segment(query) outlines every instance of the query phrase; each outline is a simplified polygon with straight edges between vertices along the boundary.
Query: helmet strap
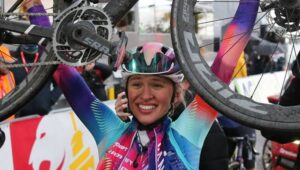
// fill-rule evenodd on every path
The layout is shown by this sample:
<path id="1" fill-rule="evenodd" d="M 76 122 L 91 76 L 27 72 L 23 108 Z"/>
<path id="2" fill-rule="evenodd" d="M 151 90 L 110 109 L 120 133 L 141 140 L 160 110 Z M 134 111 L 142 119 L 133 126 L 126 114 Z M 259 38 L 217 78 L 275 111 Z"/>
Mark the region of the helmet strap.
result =
<path id="1" fill-rule="evenodd" d="M 174 104 L 175 100 L 176 92 L 176 84 L 173 82 L 172 81 L 173 87 L 173 92 L 171 100 L 171 105 Z"/>
<path id="2" fill-rule="evenodd" d="M 128 99 L 128 78 L 126 83 L 125 90 L 125 94 Z M 133 115 L 131 111 L 129 103 L 126 105 L 128 105 L 127 108 L 127 112 Z"/>

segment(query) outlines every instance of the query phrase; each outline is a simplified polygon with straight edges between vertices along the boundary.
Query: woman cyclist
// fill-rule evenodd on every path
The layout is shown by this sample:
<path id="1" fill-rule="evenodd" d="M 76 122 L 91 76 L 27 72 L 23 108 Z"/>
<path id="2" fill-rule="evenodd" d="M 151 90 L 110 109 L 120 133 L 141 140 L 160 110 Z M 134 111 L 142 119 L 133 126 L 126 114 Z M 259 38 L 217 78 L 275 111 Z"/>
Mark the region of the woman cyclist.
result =
<path id="1" fill-rule="evenodd" d="M 198 169 L 200 153 L 202 148 L 203 142 L 210 127 L 216 116 L 216 112 L 208 106 L 201 108 L 204 103 L 197 95 L 191 104 L 187 107 L 176 121 L 172 122 L 168 116 L 173 112 L 173 105 L 180 92 L 176 90 L 184 75 L 180 73 L 178 65 L 175 64 L 175 55 L 172 49 L 164 46 L 159 43 L 147 43 L 135 49 L 128 60 L 122 65 L 124 82 L 130 110 L 133 116 L 133 120 L 128 123 L 121 121 L 115 113 L 97 99 L 90 91 L 78 73 L 72 68 L 62 65 L 59 66 L 54 76 L 56 81 L 62 89 L 67 99 L 77 115 L 92 133 L 99 148 L 101 160 L 98 165 L 98 169 L 164 169 Z"/>
<path id="2" fill-rule="evenodd" d="M 220 125 L 216 119 L 212 125 L 209 131 L 203 144 L 200 157 L 200 162 L 199 169 L 210 170 L 228 170 L 229 159 L 227 139 Z M 173 114 L 169 115 L 173 122 L 177 119 L 186 107 L 194 98 L 196 93 L 188 81 L 188 80 L 184 79 L 181 84 L 180 92 L 181 96 L 176 100 L 174 105 L 175 107 Z M 128 107 L 128 101 L 125 92 L 118 93 L 116 100 L 115 105 L 116 114 L 124 121 L 130 121 L 131 114 L 127 113 Z"/>

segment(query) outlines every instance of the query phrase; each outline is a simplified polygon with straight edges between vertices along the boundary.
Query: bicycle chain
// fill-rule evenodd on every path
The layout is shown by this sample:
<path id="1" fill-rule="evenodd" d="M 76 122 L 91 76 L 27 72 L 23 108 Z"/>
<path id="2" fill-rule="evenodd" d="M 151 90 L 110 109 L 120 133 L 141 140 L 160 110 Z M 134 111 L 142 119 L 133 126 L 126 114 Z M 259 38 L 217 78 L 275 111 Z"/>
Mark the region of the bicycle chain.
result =
<path id="1" fill-rule="evenodd" d="M 48 62 L 33 63 L 19 64 L 11 64 L 1 65 L 0 63 L 0 68 L 12 68 L 27 67 L 32 67 L 41 66 L 54 65 L 63 64 L 63 62 L 61 61 L 50 61 Z"/>
<path id="2" fill-rule="evenodd" d="M 55 13 L 0 13 L 0 17 L 7 16 L 56 16 L 59 14 Z"/>

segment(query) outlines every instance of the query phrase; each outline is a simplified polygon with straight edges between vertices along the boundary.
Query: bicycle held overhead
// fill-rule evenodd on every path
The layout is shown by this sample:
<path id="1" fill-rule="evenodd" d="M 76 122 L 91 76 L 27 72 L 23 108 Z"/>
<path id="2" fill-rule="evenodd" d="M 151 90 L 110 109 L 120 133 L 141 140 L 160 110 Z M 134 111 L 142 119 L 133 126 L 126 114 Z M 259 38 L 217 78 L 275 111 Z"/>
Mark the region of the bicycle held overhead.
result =
<path id="1" fill-rule="evenodd" d="M 112 33 L 113 28 L 121 19 L 138 1 L 136 0 L 110 0 L 103 9 L 90 6 L 90 1 L 81 0 L 69 5 L 66 1 L 58 3 L 64 3 L 58 7 L 68 7 L 64 10 L 57 10 L 61 11 L 54 20 L 52 28 L 48 28 L 35 26 L 24 23 L 9 20 L 7 15 L 15 10 L 18 5 L 14 6 L 4 14 L 0 21 L 1 39 L 1 43 L 24 43 L 37 44 L 45 46 L 45 51 L 42 55 L 26 81 L 22 82 L 19 87 L 2 99 L 0 107 L 2 119 L 6 118 L 18 108 L 22 106 L 41 86 L 52 73 L 58 63 L 61 62 L 74 66 L 87 64 L 94 61 L 103 54 L 113 56 L 120 45 L 110 42 L 110 38 Z M 287 131 L 300 130 L 300 118 L 298 106 L 290 107 L 283 107 L 275 105 L 268 105 L 256 102 L 249 98 L 237 94 L 228 88 L 228 86 L 217 79 L 214 73 L 219 74 L 217 69 L 212 72 L 204 57 L 199 54 L 199 47 L 206 46 L 207 44 L 197 42 L 196 15 L 199 10 L 197 6 L 205 1 L 194 1 L 174 0 L 172 6 L 171 29 L 173 45 L 184 73 L 200 95 L 211 105 L 225 115 L 243 124 L 259 129 L 274 129 L 280 131 Z M 229 19 L 232 19 L 220 45 L 220 49 L 216 57 L 215 68 L 223 68 L 223 64 L 219 65 L 221 60 L 226 60 L 230 61 L 233 57 L 238 57 L 248 42 L 251 32 L 255 29 L 254 26 L 259 22 L 261 18 L 257 18 L 258 8 L 267 14 L 274 10 L 275 16 L 271 15 L 266 16 L 276 28 L 283 34 L 292 40 L 297 38 L 299 30 L 298 17 L 291 11 L 298 10 L 299 4 L 299 0 L 292 0 L 287 2 L 283 0 L 270 1 L 268 0 L 261 1 L 257 0 L 242 0 L 237 3 L 236 13 Z M 16 32 L 21 34 L 12 34 L 9 32 Z M 231 59 L 227 58 L 231 55 Z"/>

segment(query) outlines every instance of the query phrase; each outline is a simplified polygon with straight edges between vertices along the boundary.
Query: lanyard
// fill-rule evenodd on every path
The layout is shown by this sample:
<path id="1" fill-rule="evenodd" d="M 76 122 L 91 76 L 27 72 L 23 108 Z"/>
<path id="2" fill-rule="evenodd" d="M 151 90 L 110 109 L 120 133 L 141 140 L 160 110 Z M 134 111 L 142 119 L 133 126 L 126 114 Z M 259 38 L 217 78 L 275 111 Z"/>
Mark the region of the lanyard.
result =
<path id="1" fill-rule="evenodd" d="M 25 56 L 23 51 L 20 52 L 20 53 L 23 65 L 24 64 L 25 65 L 24 68 L 27 74 L 28 74 L 30 70 L 28 68 L 26 65 L 27 64 Z M 35 53 L 34 63 L 36 63 L 39 57 L 39 53 Z"/>

